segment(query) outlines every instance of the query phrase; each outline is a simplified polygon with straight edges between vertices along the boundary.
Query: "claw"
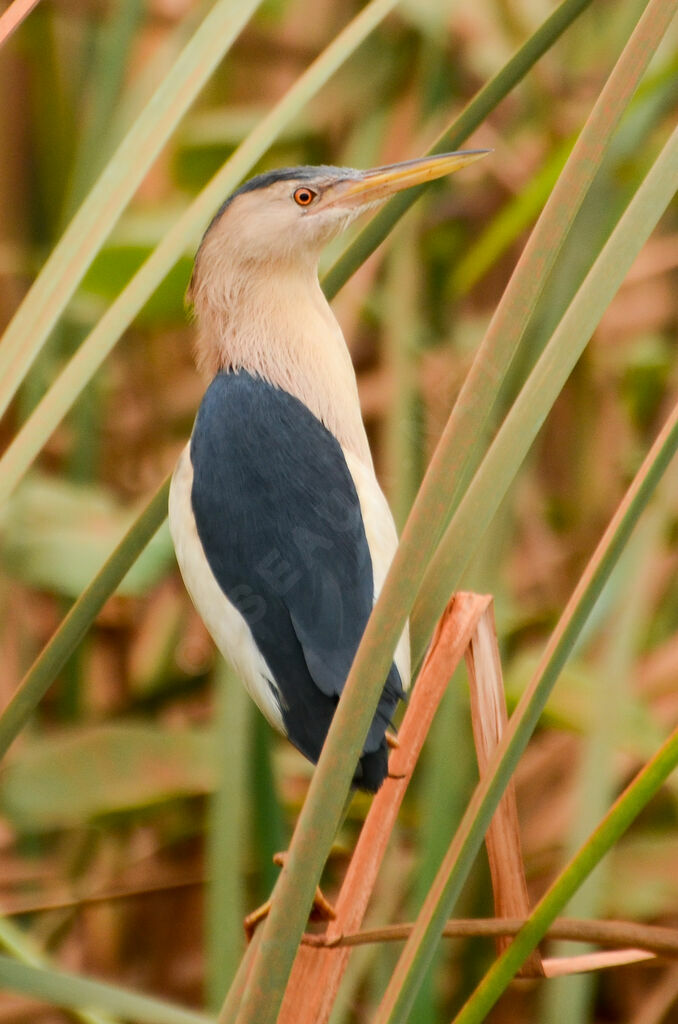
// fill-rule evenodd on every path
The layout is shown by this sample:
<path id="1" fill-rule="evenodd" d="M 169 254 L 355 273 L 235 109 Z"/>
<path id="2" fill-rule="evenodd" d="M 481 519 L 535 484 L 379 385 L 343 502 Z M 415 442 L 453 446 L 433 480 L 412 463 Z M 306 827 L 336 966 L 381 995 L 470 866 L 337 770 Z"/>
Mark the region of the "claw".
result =
<path id="1" fill-rule="evenodd" d="M 330 921 L 336 919 L 336 912 L 333 906 L 324 895 L 321 889 L 317 887 L 314 897 L 311 911 L 309 916 L 312 921 Z M 259 923 L 267 917 L 271 908 L 271 901 L 270 899 L 245 917 L 243 923 L 248 944 L 249 943 Z M 273 855 L 273 863 L 283 868 L 287 856 L 287 852 L 279 852 Z"/>
<path id="2" fill-rule="evenodd" d="M 244 918 L 243 923 L 247 943 L 249 944 L 259 923 L 267 917 L 270 911 L 271 905 L 270 899 L 250 913 Z"/>

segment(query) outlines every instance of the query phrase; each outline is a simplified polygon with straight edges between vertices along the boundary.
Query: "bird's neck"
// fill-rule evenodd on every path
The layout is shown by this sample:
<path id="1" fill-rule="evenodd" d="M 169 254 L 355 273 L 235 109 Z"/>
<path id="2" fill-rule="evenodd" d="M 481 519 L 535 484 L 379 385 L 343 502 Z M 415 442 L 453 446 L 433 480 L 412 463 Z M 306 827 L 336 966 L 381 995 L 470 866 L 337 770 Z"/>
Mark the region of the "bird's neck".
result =
<path id="1" fill-rule="evenodd" d="M 342 332 L 320 287 L 315 267 L 283 267 L 262 274 L 234 273 L 231 280 L 222 273 L 217 287 L 195 289 L 195 306 L 199 324 L 198 343 L 198 363 L 211 375 L 221 370 L 243 370 L 259 376 L 299 399 L 316 415 L 345 448 L 371 466 L 371 457 L 360 409 L 355 373 Z"/>

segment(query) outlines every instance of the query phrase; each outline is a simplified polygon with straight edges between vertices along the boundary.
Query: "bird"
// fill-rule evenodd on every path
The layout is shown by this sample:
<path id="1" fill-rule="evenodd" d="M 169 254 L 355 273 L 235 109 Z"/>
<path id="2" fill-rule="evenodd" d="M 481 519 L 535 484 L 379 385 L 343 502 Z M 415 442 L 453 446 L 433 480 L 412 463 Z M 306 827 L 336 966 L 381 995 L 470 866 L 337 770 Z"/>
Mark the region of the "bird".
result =
<path id="1" fill-rule="evenodd" d="M 187 590 L 214 641 L 270 724 L 316 764 L 369 616 L 399 542 L 394 521 L 376 475 L 360 407 L 356 377 L 347 344 L 318 280 L 318 261 L 324 246 L 359 216 L 398 191 L 449 174 L 484 155 L 485 150 L 469 150 L 418 158 L 365 171 L 331 166 L 299 166 L 268 171 L 249 179 L 228 197 L 209 224 L 198 249 L 187 297 L 197 325 L 196 362 L 210 381 L 199 408 L 189 442 L 179 457 L 170 487 L 169 524 L 178 563 Z M 353 778 L 353 787 L 375 793 L 388 775 L 388 729 L 411 681 L 408 628 L 399 639 Z"/>

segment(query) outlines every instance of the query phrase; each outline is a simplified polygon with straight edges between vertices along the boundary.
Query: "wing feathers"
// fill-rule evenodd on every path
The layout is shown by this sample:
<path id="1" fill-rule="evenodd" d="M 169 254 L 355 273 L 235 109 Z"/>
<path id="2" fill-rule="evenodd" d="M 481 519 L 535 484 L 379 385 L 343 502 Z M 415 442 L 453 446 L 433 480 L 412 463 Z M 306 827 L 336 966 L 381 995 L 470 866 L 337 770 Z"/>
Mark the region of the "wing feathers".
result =
<path id="1" fill-rule="evenodd" d="M 223 593 L 241 611 L 280 691 L 283 720 L 290 739 L 310 758 L 316 761 L 373 603 L 375 587 L 372 560 L 359 495 L 340 445 L 314 415 L 297 399 L 259 379 L 241 372 L 218 374 L 208 389 L 198 414 L 190 446 L 193 477 L 191 500 L 197 531 L 209 566 Z M 399 674 L 393 666 L 364 750 L 373 753 L 384 745 L 383 733 L 403 691 Z"/>

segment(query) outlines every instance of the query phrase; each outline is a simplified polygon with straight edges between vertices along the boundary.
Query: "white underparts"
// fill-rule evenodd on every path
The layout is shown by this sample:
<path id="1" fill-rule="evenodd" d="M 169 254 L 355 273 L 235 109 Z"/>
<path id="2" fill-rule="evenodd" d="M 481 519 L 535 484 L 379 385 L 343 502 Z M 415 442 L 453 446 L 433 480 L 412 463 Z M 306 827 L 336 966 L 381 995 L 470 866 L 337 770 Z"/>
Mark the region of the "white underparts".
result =
<path id="1" fill-rule="evenodd" d="M 239 194 L 207 232 L 197 258 L 190 292 L 198 322 L 198 360 L 211 377 L 218 372 L 245 370 L 300 400 L 339 442 L 356 488 L 373 568 L 375 599 L 380 591 L 398 543 L 392 515 L 377 481 L 362 417 L 355 374 L 345 339 L 318 282 L 317 257 L 324 243 L 344 226 L 345 217 L 303 217 L 288 195 L 289 183 L 282 181 L 262 193 L 255 190 Z M 170 525 L 182 574 L 189 592 L 219 649 L 231 661 L 256 703 L 273 725 L 284 732 L 279 703 L 271 691 L 272 675 L 244 619 L 223 594 L 210 569 L 197 534 L 191 503 L 192 471 L 189 450 L 185 450 L 175 471 L 170 498 Z M 410 683 L 409 635 L 407 627 L 396 648 L 395 661 L 405 689 Z"/>
<path id="2" fill-rule="evenodd" d="M 372 562 L 375 601 L 381 591 L 384 581 L 397 547 L 398 541 L 396 529 L 390 509 L 371 466 L 367 466 L 350 452 L 345 450 L 344 455 L 356 489 L 361 509 L 366 536 Z M 411 677 L 409 631 L 406 627 L 397 645 L 394 658 L 404 690 L 408 689 Z"/>
<path id="3" fill-rule="evenodd" d="M 169 523 L 178 562 L 187 590 L 217 647 L 234 669 L 252 698 L 273 727 L 285 734 L 280 702 L 282 698 L 274 676 L 259 648 L 244 617 L 224 594 L 210 568 L 197 532 L 191 501 L 193 472 L 189 444 L 180 455 L 172 480 L 169 501 Z M 351 453 L 345 451 L 346 462 L 356 488 L 372 562 L 375 600 L 381 589 L 397 545 L 397 536 L 390 510 L 371 467 L 367 467 Z M 409 688 L 410 678 L 409 633 L 407 627 L 399 640 L 394 658 L 404 689 Z"/>
<path id="4" fill-rule="evenodd" d="M 271 725 L 285 735 L 279 693 L 272 673 L 255 642 L 245 618 L 228 599 L 217 582 L 210 568 L 197 532 L 191 501 L 193 470 L 190 458 L 190 446 L 186 446 L 181 455 L 173 475 L 169 499 L 169 523 L 178 563 L 187 590 L 217 647 L 239 676 L 248 692 Z"/>

